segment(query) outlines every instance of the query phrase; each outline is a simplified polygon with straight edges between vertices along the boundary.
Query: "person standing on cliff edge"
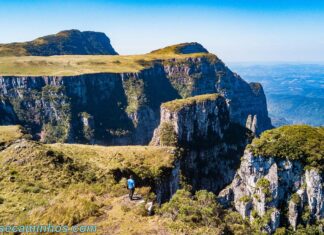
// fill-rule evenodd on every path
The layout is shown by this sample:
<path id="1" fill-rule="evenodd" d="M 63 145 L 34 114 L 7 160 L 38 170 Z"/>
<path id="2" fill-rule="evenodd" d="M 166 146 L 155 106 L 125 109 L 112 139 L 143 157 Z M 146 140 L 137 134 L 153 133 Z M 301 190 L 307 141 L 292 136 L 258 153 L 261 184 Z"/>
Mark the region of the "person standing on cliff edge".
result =
<path id="1" fill-rule="evenodd" d="M 127 181 L 127 187 L 129 191 L 129 196 L 130 200 L 133 200 L 133 196 L 135 189 L 135 182 L 132 175 L 130 175 L 129 179 Z"/>

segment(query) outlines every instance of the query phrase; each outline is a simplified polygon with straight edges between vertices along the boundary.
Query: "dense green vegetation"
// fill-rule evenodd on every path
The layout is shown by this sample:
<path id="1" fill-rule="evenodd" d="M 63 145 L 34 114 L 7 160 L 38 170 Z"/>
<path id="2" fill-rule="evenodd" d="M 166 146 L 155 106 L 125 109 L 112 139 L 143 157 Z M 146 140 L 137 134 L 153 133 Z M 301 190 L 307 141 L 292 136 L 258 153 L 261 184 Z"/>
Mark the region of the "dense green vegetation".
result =
<path id="1" fill-rule="evenodd" d="M 204 190 L 198 191 L 193 195 L 189 192 L 185 190 L 178 190 L 169 202 L 163 205 L 159 212 L 162 216 L 170 219 L 168 225 L 175 234 L 225 234 L 246 234 L 251 233 L 248 223 L 242 219 L 242 217 L 235 212 L 224 210 L 216 201 L 216 196 L 212 193 Z"/>
<path id="2" fill-rule="evenodd" d="M 124 81 L 123 84 L 127 98 L 127 102 L 128 104 L 126 110 L 127 113 L 131 113 L 137 111 L 139 107 L 145 103 L 146 99 L 144 91 L 144 80 L 135 78 L 131 78 Z"/>
<path id="3" fill-rule="evenodd" d="M 306 167 L 311 168 L 315 168 L 321 171 L 324 171 L 324 127 L 313 127 L 305 125 L 293 125 L 291 126 L 285 126 L 281 127 L 271 130 L 266 131 L 258 138 L 254 139 L 252 143 L 249 148 L 253 153 L 254 155 L 258 155 L 272 157 L 283 158 L 287 158 L 291 160 L 300 160 Z"/>

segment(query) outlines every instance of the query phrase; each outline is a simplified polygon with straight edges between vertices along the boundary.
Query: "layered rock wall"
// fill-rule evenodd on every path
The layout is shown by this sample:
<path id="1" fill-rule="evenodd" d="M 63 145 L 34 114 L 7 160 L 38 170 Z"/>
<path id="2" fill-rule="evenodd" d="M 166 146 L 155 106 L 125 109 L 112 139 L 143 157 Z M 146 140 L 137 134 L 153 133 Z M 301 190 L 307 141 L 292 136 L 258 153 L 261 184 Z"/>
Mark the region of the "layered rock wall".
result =
<path id="1" fill-rule="evenodd" d="M 174 59 L 155 63 L 151 67 L 135 73 L 115 73 L 87 74 L 75 76 L 20 76 L 0 76 L 0 123 L 13 124 L 21 124 L 28 128 L 34 136 L 48 142 L 73 142 L 107 144 L 147 144 L 152 137 L 154 129 L 159 125 L 161 104 L 178 98 L 218 92 L 224 96 L 229 110 L 229 115 L 232 122 L 248 128 L 258 134 L 272 126 L 268 117 L 265 97 L 261 85 L 257 84 L 249 85 L 237 75 L 233 73 L 219 60 L 215 56 L 208 54 L 208 56 L 178 60 Z M 82 116 L 85 112 L 92 117 L 94 126 L 93 137 L 89 140 Z M 54 136 L 48 140 L 47 136 Z"/>
<path id="2" fill-rule="evenodd" d="M 183 155 L 181 159 L 181 171 L 184 177 L 192 187 L 192 190 L 206 189 L 211 191 L 218 192 L 234 178 L 235 171 L 238 166 L 240 157 L 247 142 L 245 129 L 243 127 L 240 133 L 240 126 L 234 126 L 230 121 L 228 109 L 225 98 L 218 94 L 196 96 L 181 100 L 177 100 L 166 103 L 161 106 L 161 115 L 160 126 L 155 130 L 153 138 L 151 142 L 152 145 L 170 145 L 174 144 L 183 149 Z M 235 134 L 235 139 L 230 135 L 237 131 Z"/>
<path id="3" fill-rule="evenodd" d="M 261 227 L 265 232 L 274 232 L 276 228 L 280 226 L 280 221 L 288 220 L 289 223 L 295 230 L 298 224 L 312 222 L 323 219 L 324 211 L 323 176 L 315 169 L 308 169 L 304 170 L 302 163 L 299 161 L 284 159 L 280 159 L 272 157 L 255 156 L 248 150 L 246 150 L 239 168 L 232 183 L 219 194 L 219 200 L 223 205 L 228 206 L 233 202 L 236 209 L 244 218 L 248 218 L 252 221 L 260 218 L 264 218 L 275 212 L 276 216 L 270 216 L 267 221 L 263 220 Z M 302 216 L 309 213 L 309 221 L 303 221 Z M 288 211 L 288 216 L 282 213 L 286 210 Z"/>

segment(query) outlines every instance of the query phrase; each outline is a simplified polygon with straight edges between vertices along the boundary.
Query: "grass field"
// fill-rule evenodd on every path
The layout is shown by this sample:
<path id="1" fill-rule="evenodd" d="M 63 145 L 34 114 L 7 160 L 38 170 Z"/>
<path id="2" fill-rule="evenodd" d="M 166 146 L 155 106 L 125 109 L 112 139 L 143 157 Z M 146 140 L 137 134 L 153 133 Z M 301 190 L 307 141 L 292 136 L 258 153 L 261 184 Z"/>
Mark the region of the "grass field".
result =
<path id="1" fill-rule="evenodd" d="M 114 146 L 110 147 L 102 146 L 97 146 L 74 144 L 49 144 L 51 145 L 46 145 L 52 149 L 52 150 L 60 152 L 67 156 L 84 163 L 93 165 L 105 171 L 104 174 L 114 169 L 131 169 L 137 175 L 142 178 L 155 177 L 161 174 L 162 168 L 172 168 L 175 160 L 174 148 L 170 147 L 140 146 Z"/>
<path id="2" fill-rule="evenodd" d="M 125 56 L 117 55 L 73 55 L 51 56 L 47 57 L 43 56 L 0 57 L 0 76 L 70 76 L 83 74 L 104 73 L 118 73 L 137 72 L 152 65 L 156 61 L 161 61 L 173 59 L 183 60 L 189 57 L 194 57 L 209 56 L 212 54 L 205 53 L 183 54 L 179 54 L 169 51 L 166 53 L 151 53 L 140 55 L 123 55 Z"/>
<path id="3" fill-rule="evenodd" d="M 22 137 L 23 135 L 22 131 L 21 133 L 21 128 L 18 126 L 0 126 L 0 143 L 10 142 L 17 139 Z"/>
<path id="4" fill-rule="evenodd" d="M 156 224 L 157 218 L 142 217 L 138 215 L 139 224 L 134 228 L 128 224 L 130 219 L 143 210 L 139 201 L 131 205 L 127 196 L 127 190 L 125 186 L 126 179 L 115 180 L 114 171 L 127 172 L 133 172 L 138 178 L 138 186 L 136 192 L 144 200 L 150 192 L 151 183 L 157 177 L 161 177 L 166 168 L 172 168 L 176 157 L 174 148 L 166 147 L 140 146 L 120 146 L 112 147 L 72 144 L 45 144 L 23 139 L 19 126 L 0 126 L 0 142 L 11 144 L 0 150 L 0 224 L 66 224 L 71 225 L 86 222 L 98 225 L 100 231 L 96 234 L 107 234 L 103 229 L 115 230 L 121 235 L 133 229 L 140 231 L 144 229 L 149 230 L 140 234 L 153 234 L 149 231 L 162 229 Z M 146 179 L 148 185 L 139 185 L 139 179 Z M 108 215 L 115 220 L 107 219 Z"/>

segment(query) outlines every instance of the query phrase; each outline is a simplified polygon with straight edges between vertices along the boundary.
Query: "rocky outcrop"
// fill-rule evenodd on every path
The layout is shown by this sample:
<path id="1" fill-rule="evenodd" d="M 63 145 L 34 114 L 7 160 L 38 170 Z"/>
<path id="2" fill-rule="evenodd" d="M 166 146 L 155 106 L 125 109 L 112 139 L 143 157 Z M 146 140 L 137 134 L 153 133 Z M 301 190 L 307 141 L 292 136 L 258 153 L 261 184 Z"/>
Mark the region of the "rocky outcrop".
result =
<path id="1" fill-rule="evenodd" d="M 300 220 L 303 213 L 309 210 L 310 214 L 310 220 L 318 220 L 323 218 L 323 212 L 324 208 L 323 204 L 324 196 L 322 187 L 323 179 L 317 170 L 313 169 L 308 170 L 304 170 L 302 163 L 299 161 L 294 161 L 287 159 L 280 159 L 272 157 L 255 156 L 248 150 L 246 150 L 241 162 L 241 166 L 237 172 L 233 181 L 228 187 L 219 194 L 219 202 L 228 207 L 232 201 L 236 210 L 244 217 L 250 218 L 251 221 L 257 221 L 262 230 L 271 233 L 280 225 L 278 217 L 283 217 L 281 220 L 287 219 L 295 230 L 298 224 L 308 222 Z M 283 218 L 286 216 L 282 212 L 285 207 L 288 209 L 288 218 Z M 257 218 L 267 218 L 262 220 Z M 277 222 L 274 222 L 273 217 Z M 275 215 L 272 214 L 276 211 Z"/>
<path id="2" fill-rule="evenodd" d="M 230 122 L 229 114 L 225 98 L 218 94 L 205 95 L 195 96 L 190 98 L 177 100 L 165 103 L 161 107 L 161 116 L 160 125 L 155 131 L 151 143 L 153 145 L 163 145 L 161 146 L 175 145 L 183 149 L 183 156 L 181 159 L 181 171 L 187 182 L 191 185 L 193 190 L 206 189 L 212 191 L 217 192 L 232 180 L 239 162 L 240 156 L 244 147 L 247 142 L 245 131 L 233 133 L 233 128 L 238 132 L 240 126 L 234 126 L 238 129 L 234 128 Z M 232 138 L 231 134 L 235 135 L 236 139 Z"/>
<path id="3" fill-rule="evenodd" d="M 49 35 L 44 37 L 41 37 L 29 42 L 18 43 L 4 44 L 0 44 L 0 56 L 40 56 L 63 55 L 117 55 L 117 52 L 113 48 L 110 43 L 109 39 L 104 33 L 87 31 L 82 32 L 78 30 L 65 30 L 53 35 Z"/>
<path id="4" fill-rule="evenodd" d="M 161 114 L 160 127 L 155 132 L 152 143 L 154 145 L 164 145 L 163 138 L 161 139 L 162 132 L 164 132 L 164 124 L 171 124 L 177 137 L 178 142 L 183 145 L 190 143 L 191 145 L 195 142 L 195 144 L 200 144 L 207 141 L 206 145 L 212 140 L 209 138 L 222 138 L 226 129 L 228 129 L 229 123 L 229 117 L 225 99 L 217 94 L 212 94 L 206 95 L 197 96 L 185 99 L 172 101 L 162 104 L 161 109 Z"/>
<path id="5" fill-rule="evenodd" d="M 308 203 L 311 215 L 313 216 L 313 219 L 317 219 L 318 220 L 323 218 L 324 216 L 324 206 L 323 185 L 323 178 L 319 173 L 317 170 L 312 169 L 306 171 L 305 174 L 306 190 L 306 194 L 308 199 Z"/>
<path id="6" fill-rule="evenodd" d="M 165 68 L 167 76 L 183 98 L 209 93 L 220 93 L 225 97 L 229 108 L 230 116 L 232 121 L 250 129 L 258 135 L 263 131 L 271 128 L 271 121 L 268 116 L 266 100 L 262 86 L 258 83 L 254 83 L 248 84 L 239 76 L 226 67 L 224 63 L 216 57 L 207 58 L 190 58 L 183 64 L 179 64 L 176 60 L 166 63 Z"/>

